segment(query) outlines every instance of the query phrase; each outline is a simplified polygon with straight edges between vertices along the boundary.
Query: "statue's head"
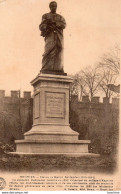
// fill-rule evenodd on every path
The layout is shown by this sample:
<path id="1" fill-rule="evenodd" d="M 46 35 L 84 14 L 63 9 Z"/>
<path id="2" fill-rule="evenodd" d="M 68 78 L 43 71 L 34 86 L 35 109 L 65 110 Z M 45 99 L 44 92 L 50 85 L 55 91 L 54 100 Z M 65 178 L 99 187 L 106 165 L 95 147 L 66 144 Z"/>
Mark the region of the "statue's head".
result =
<path id="1" fill-rule="evenodd" d="M 56 13 L 57 5 L 58 4 L 54 1 L 50 2 L 49 6 L 52 13 Z"/>

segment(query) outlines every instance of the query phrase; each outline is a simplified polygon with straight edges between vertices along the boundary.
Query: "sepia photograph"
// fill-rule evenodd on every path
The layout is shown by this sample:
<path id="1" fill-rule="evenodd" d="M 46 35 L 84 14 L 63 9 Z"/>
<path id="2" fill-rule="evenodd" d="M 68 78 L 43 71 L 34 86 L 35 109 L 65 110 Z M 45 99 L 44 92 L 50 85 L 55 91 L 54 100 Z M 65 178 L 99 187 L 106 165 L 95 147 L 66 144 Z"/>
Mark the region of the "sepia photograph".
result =
<path id="1" fill-rule="evenodd" d="M 120 144 L 120 78 L 121 34 L 121 0 L 60 0 L 54 1 L 46 0 L 0 0 L 0 107 L 0 191 L 42 191 L 46 190 L 67 191 L 75 190 L 88 191 L 121 191 Z"/>

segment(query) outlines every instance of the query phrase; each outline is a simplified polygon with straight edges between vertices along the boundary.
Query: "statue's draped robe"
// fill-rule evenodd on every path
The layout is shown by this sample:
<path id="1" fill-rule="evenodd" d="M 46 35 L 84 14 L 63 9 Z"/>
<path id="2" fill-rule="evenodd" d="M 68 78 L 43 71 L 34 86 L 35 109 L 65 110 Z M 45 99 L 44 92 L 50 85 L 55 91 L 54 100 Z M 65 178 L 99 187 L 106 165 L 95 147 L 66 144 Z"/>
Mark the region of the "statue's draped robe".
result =
<path id="1" fill-rule="evenodd" d="M 39 27 L 41 31 L 46 28 L 47 28 L 47 23 L 48 19 L 49 19 L 56 24 L 56 28 L 50 32 L 46 37 L 45 35 L 45 51 L 43 55 L 42 63 L 42 67 L 41 71 L 43 72 L 50 71 L 62 71 L 63 73 L 63 29 L 64 29 L 66 25 L 65 20 L 61 15 L 57 14 L 47 13 L 42 16 L 42 21 Z"/>

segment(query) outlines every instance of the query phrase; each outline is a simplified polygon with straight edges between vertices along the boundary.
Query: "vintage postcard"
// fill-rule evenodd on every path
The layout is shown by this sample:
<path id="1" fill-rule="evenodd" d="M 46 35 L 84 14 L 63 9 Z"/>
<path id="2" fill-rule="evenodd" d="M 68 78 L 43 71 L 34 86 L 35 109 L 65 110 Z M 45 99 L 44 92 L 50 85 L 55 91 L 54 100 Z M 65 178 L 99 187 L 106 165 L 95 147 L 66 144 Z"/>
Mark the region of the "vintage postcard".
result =
<path id="1" fill-rule="evenodd" d="M 121 24 L 121 0 L 59 0 L 55 1 L 43 0 L 0 0 L 0 107 L 0 191 L 14 192 L 19 191 L 51 191 L 121 191 L 120 143 L 121 139 L 120 130 L 120 74 Z"/>

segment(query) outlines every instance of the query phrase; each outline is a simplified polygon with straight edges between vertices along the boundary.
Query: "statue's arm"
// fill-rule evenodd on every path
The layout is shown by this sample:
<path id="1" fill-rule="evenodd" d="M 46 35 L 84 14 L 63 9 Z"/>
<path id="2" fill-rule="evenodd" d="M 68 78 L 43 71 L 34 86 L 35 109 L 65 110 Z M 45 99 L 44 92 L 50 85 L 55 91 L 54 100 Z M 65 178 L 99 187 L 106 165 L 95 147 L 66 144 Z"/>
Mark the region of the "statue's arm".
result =
<path id="1" fill-rule="evenodd" d="M 42 17 L 42 21 L 40 25 L 39 24 L 39 28 L 41 32 L 41 36 L 45 37 L 49 35 L 51 31 L 52 32 L 54 29 L 54 28 L 51 18 L 49 20 L 47 14 L 44 14 Z"/>
<path id="2" fill-rule="evenodd" d="M 62 16 L 61 20 L 61 24 L 63 29 L 65 29 L 66 26 L 66 22 L 64 18 Z"/>
<path id="3" fill-rule="evenodd" d="M 46 15 L 45 13 L 42 17 L 42 20 L 40 25 L 39 26 L 40 31 L 46 30 L 46 24 L 47 26 L 46 22 L 46 18 L 47 20 Z"/>
<path id="4" fill-rule="evenodd" d="M 58 28 L 65 29 L 66 25 L 66 21 L 65 20 L 61 15 L 60 19 L 61 20 L 57 22 L 56 25 Z"/>

